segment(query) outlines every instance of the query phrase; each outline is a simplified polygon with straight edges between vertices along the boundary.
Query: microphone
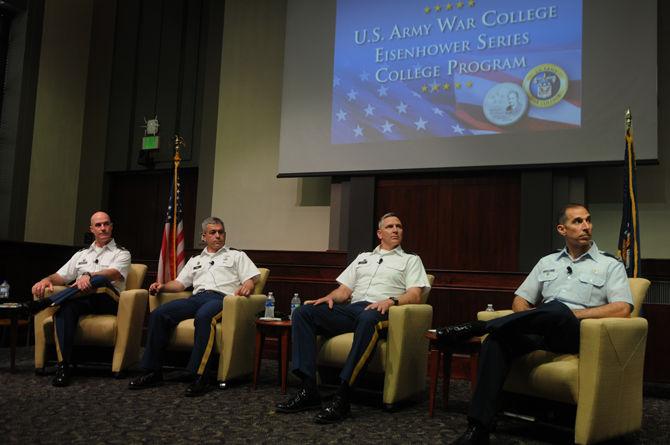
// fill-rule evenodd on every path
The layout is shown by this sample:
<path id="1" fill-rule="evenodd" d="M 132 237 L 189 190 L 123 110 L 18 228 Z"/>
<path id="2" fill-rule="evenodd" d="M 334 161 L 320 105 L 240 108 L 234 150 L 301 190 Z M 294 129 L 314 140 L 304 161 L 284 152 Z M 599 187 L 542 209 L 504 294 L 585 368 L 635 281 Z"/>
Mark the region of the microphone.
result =
<path id="1" fill-rule="evenodd" d="M 383 262 L 383 258 L 380 258 L 378 262 L 378 264 L 381 264 Z"/>
<path id="2" fill-rule="evenodd" d="M 571 267 L 569 266 L 567 266 L 567 272 L 569 275 L 573 273 L 571 272 L 573 272 Z"/>
<path id="3" fill-rule="evenodd" d="M 214 260 L 210 261 L 209 265 L 210 263 L 210 265 L 214 265 L 214 261 L 212 261 Z"/>
<path id="4" fill-rule="evenodd" d="M 98 264 L 99 260 L 97 259 L 95 259 L 94 263 L 97 264 Z"/>

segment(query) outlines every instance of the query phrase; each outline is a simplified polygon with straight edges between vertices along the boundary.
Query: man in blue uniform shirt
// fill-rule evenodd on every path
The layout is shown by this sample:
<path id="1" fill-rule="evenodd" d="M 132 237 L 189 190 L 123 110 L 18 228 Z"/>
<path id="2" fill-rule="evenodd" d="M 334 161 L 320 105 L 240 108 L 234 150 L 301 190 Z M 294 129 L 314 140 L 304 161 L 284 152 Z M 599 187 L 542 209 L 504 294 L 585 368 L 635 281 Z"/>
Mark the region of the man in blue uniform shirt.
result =
<path id="1" fill-rule="evenodd" d="M 500 394 L 513 359 L 529 352 L 539 349 L 562 353 L 577 353 L 579 349 L 580 320 L 588 318 L 629 317 L 633 306 L 632 297 L 625 269 L 622 263 L 607 254 L 600 252 L 592 238 L 592 226 L 590 213 L 586 207 L 580 204 L 567 204 L 559 213 L 557 232 L 565 238 L 565 248 L 558 252 L 542 257 L 516 292 L 512 307 L 515 313 L 486 322 L 472 322 L 438 329 L 438 335 L 444 342 L 457 342 L 475 335 L 490 334 L 482 345 L 478 373 L 478 382 L 473 395 L 468 415 L 469 427 L 455 443 L 460 444 L 487 444 L 496 412 Z"/>
<path id="2" fill-rule="evenodd" d="M 292 372 L 303 380 L 297 393 L 284 402 L 277 404 L 277 412 L 293 413 L 319 407 L 321 403 L 316 383 L 316 335 L 324 335 L 330 337 L 349 332 L 355 332 L 352 347 L 340 376 L 341 385 L 336 395 L 317 415 L 314 420 L 318 423 L 331 423 L 340 421 L 349 415 L 349 389 L 365 365 L 364 351 L 375 347 L 378 332 L 382 327 L 382 321 L 388 320 L 388 311 L 391 306 L 415 303 L 419 303 L 422 294 L 431 289 L 420 257 L 404 252 L 401 247 L 403 228 L 401 221 L 394 213 L 387 213 L 379 220 L 377 234 L 381 244 L 371 252 L 362 253 L 347 267 L 337 279 L 340 286 L 327 295 L 316 300 L 309 300 L 295 311 L 292 318 Z"/>

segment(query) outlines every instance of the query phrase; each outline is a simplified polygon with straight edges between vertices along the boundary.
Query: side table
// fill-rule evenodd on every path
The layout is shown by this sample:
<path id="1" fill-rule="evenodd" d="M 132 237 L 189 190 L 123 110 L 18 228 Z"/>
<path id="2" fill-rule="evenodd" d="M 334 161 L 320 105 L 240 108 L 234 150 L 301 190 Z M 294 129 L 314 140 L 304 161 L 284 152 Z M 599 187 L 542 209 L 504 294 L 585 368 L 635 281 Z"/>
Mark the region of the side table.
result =
<path id="1" fill-rule="evenodd" d="M 288 368 L 288 350 L 290 342 L 291 332 L 291 320 L 270 320 L 256 319 L 256 326 L 255 354 L 254 365 L 254 371 L 253 375 L 252 388 L 256 389 L 263 349 L 266 337 L 273 337 L 279 339 L 279 356 L 280 360 L 279 367 L 281 375 L 281 393 L 286 395 L 286 391 Z"/>
<path id="2" fill-rule="evenodd" d="M 20 303 L 9 303 L 0 303 L 0 326 L 5 325 L 3 326 L 10 325 L 10 372 L 15 372 L 15 366 L 16 348 L 18 325 L 26 325 L 30 322 L 25 319 L 21 318 L 22 310 Z"/>
<path id="3" fill-rule="evenodd" d="M 429 377 L 430 381 L 429 398 L 429 416 L 432 417 L 434 409 L 437 389 L 437 384 L 440 366 L 440 357 L 443 356 L 442 362 L 443 380 L 443 403 L 446 409 L 448 402 L 449 386 L 451 375 L 451 361 L 453 353 L 460 354 L 466 354 L 470 355 L 470 374 L 469 379 L 471 383 L 471 390 L 475 390 L 479 353 L 482 341 L 482 337 L 473 337 L 461 343 L 454 345 L 441 344 L 438 340 L 435 330 L 427 330 L 424 336 L 430 340 L 429 359 Z"/>

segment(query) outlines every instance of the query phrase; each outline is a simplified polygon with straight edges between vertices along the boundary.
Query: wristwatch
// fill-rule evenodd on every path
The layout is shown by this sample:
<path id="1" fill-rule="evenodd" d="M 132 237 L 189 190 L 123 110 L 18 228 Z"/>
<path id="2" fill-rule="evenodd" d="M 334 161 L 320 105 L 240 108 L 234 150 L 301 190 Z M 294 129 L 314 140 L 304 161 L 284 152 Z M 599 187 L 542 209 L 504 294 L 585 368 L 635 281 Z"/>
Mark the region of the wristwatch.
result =
<path id="1" fill-rule="evenodd" d="M 389 297 L 389 298 L 393 303 L 394 307 L 395 306 L 399 305 L 399 301 L 397 297 Z"/>
<path id="2" fill-rule="evenodd" d="M 91 273 L 87 272 L 85 272 L 81 275 L 85 275 L 89 276 L 90 279 L 92 277 Z"/>

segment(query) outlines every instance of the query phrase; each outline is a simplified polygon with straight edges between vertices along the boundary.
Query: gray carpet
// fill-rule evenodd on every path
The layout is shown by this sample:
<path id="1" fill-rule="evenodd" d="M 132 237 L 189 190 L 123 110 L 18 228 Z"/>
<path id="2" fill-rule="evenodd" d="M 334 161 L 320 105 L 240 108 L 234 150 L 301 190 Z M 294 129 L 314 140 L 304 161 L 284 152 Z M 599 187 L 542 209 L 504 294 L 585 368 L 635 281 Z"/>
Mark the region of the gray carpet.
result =
<path id="1" fill-rule="evenodd" d="M 0 443 L 65 443 L 84 444 L 107 443 L 111 444 L 148 443 L 344 443 L 369 444 L 376 443 L 445 443 L 456 439 L 466 426 L 465 413 L 470 392 L 467 382 L 452 380 L 449 407 L 444 410 L 440 399 L 434 418 L 428 417 L 427 400 L 405 406 L 394 412 L 380 410 L 375 397 L 352 405 L 353 417 L 336 426 L 322 426 L 312 423 L 313 413 L 287 415 L 274 412 L 274 404 L 284 398 L 280 393 L 276 378 L 276 362 L 264 359 L 259 389 L 252 391 L 248 382 L 241 382 L 226 390 L 216 389 L 202 397 L 193 399 L 183 397 L 184 383 L 173 381 L 167 382 L 161 387 L 136 392 L 127 390 L 128 379 L 115 380 L 103 369 L 80 368 L 69 387 L 56 389 L 50 385 L 51 376 L 36 376 L 33 371 L 32 348 L 19 348 L 17 373 L 9 374 L 9 350 L 0 348 Z M 570 443 L 574 434 L 570 431 L 504 418 L 499 421 L 491 443 L 517 444 Z M 670 399 L 659 397 L 645 397 L 643 430 L 636 434 L 612 443 L 670 443 Z"/>

